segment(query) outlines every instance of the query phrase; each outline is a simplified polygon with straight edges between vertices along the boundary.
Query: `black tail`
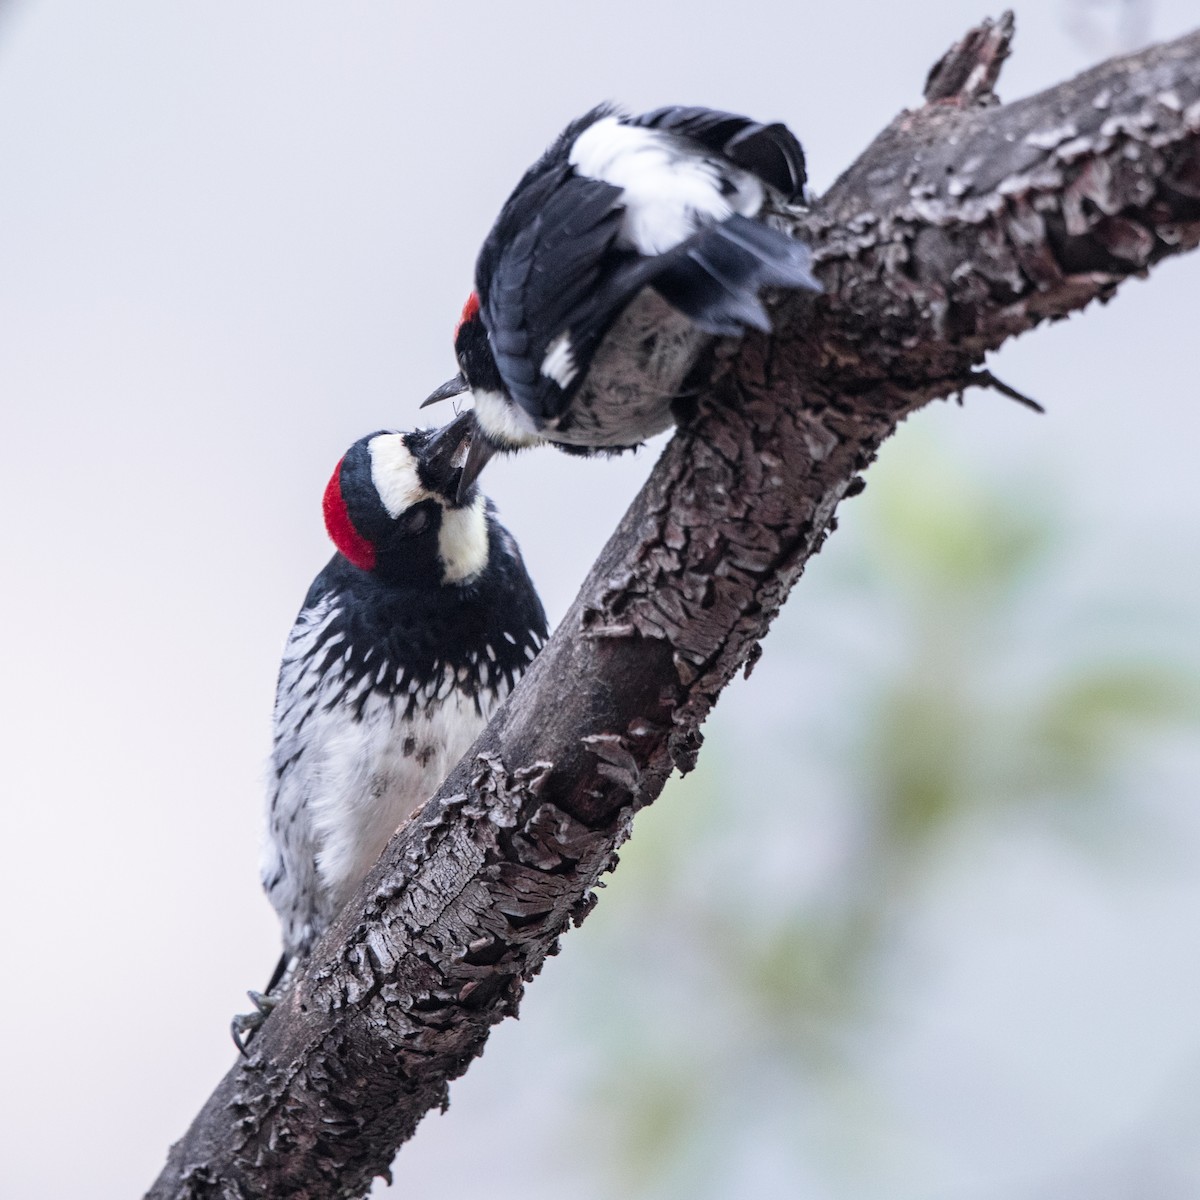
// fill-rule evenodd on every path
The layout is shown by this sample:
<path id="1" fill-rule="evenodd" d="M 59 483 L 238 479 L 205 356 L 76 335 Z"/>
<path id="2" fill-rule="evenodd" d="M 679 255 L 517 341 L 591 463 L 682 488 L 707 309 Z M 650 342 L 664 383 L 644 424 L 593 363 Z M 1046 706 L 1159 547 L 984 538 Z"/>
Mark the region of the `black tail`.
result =
<path id="1" fill-rule="evenodd" d="M 820 291 L 822 286 L 811 273 L 811 249 L 781 231 L 737 214 L 720 223 L 703 229 L 667 255 L 651 286 L 670 304 L 705 331 L 720 336 L 736 335 L 748 327 L 769 331 L 770 321 L 758 295 L 763 286 Z"/>
<path id="2" fill-rule="evenodd" d="M 265 990 L 266 994 L 274 993 L 286 976 L 293 957 L 285 952 L 279 960 L 272 974 Z"/>

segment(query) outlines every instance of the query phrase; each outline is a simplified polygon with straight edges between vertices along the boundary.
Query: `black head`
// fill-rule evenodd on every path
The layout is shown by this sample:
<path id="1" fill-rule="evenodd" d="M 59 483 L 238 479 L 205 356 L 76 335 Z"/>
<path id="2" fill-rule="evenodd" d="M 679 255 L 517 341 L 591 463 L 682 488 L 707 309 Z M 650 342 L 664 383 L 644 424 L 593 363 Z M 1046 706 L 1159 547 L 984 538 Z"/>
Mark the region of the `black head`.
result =
<path id="1" fill-rule="evenodd" d="M 523 429 L 514 415 L 516 409 L 504 385 L 481 314 L 479 292 L 472 292 L 465 304 L 455 329 L 454 345 L 461 372 L 435 390 L 422 404 L 422 408 L 470 391 L 474 404 L 475 423 L 469 451 L 460 478 L 459 495 L 464 496 L 495 452 L 514 450 L 541 440 Z"/>
<path id="2" fill-rule="evenodd" d="M 464 445 L 474 426 L 472 413 L 464 413 L 440 431 L 420 430 L 407 433 L 379 431 L 357 441 L 340 460 L 325 491 L 323 507 L 327 531 L 342 555 L 353 565 L 388 582 L 419 586 L 436 586 L 466 582 L 485 567 L 489 554 L 486 500 L 470 482 L 461 488 Z"/>
<path id="3" fill-rule="evenodd" d="M 467 391 L 477 392 L 482 391 L 499 395 L 504 394 L 505 390 L 480 312 L 479 293 L 472 292 L 464 306 L 454 332 L 454 345 L 460 373 L 439 387 L 422 403 L 423 407 L 460 395 Z"/>
<path id="4" fill-rule="evenodd" d="M 462 376 L 470 390 L 503 393 L 505 390 L 480 311 L 479 293 L 473 291 L 465 304 L 454 334 L 455 352 Z"/>

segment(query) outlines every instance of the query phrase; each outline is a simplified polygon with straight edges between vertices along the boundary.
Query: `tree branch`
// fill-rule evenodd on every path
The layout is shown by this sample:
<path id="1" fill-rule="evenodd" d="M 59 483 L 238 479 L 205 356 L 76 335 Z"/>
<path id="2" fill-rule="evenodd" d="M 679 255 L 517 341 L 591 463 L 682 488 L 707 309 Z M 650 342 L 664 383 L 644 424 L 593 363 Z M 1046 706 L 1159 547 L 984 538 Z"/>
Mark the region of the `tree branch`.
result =
<path id="1" fill-rule="evenodd" d="M 776 334 L 717 346 L 693 418 L 674 438 L 594 567 L 564 621 L 516 691 L 424 810 L 401 830 L 253 1044 L 253 1055 L 230 1070 L 171 1156 L 150 1197 L 359 1197 L 430 1108 L 447 1104 L 448 1086 L 481 1051 L 491 1025 L 516 1011 L 523 989 L 571 923 L 582 921 L 637 809 L 657 797 L 673 768 L 691 769 L 701 744 L 700 724 L 737 669 L 751 669 L 770 623 L 808 559 L 833 527 L 837 502 L 863 488 L 860 474 L 907 412 L 978 382 L 985 353 L 1017 333 L 1110 297 L 1122 280 L 1200 242 L 1200 33 L 1105 65 L 1035 97 L 1000 107 L 991 92 L 1013 32 L 1010 15 L 970 32 L 930 73 L 925 107 L 901 114 L 798 224 L 815 251 L 826 293 L 817 303 L 790 296 L 776 302 Z"/>

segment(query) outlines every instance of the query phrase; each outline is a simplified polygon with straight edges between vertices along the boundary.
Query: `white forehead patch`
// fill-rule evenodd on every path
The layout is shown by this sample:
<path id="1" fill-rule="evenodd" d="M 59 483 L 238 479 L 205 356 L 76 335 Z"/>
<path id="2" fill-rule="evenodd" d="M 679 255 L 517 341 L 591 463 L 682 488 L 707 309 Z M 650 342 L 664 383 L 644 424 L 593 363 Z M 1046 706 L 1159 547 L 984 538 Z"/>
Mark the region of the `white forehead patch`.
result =
<path id="1" fill-rule="evenodd" d="M 480 494 L 470 506 L 458 508 L 447 507 L 444 498 L 428 490 L 421 484 L 416 461 L 400 434 L 381 434 L 370 441 L 372 481 L 386 510 L 394 519 L 416 504 L 429 499 L 435 499 L 443 508 L 438 536 L 438 550 L 443 569 L 443 583 L 462 583 L 480 573 L 488 563 L 489 547 L 485 498 Z"/>
<path id="2" fill-rule="evenodd" d="M 372 481 L 387 512 L 394 519 L 416 504 L 432 496 L 421 484 L 415 458 L 405 444 L 401 434 L 381 434 L 371 440 L 368 447 L 371 459 Z"/>
<path id="3" fill-rule="evenodd" d="M 470 579 L 485 569 L 489 554 L 489 541 L 486 514 L 486 500 L 479 494 L 471 505 L 459 508 L 448 508 L 443 511 L 439 533 L 439 554 L 443 567 L 443 583 L 459 583 Z"/>

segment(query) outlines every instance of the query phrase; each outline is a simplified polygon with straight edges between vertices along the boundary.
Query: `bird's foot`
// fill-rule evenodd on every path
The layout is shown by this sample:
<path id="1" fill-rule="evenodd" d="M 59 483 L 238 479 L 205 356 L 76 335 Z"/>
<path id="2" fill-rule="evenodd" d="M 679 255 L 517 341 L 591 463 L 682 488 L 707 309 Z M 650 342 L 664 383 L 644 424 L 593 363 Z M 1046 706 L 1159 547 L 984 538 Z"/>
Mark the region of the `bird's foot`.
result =
<path id="1" fill-rule="evenodd" d="M 278 1003 L 279 995 L 270 993 L 265 994 L 251 990 L 246 993 L 256 1009 L 252 1012 L 235 1015 L 231 1022 L 231 1035 L 240 1053 L 244 1056 L 248 1054 L 248 1045 Z"/>

